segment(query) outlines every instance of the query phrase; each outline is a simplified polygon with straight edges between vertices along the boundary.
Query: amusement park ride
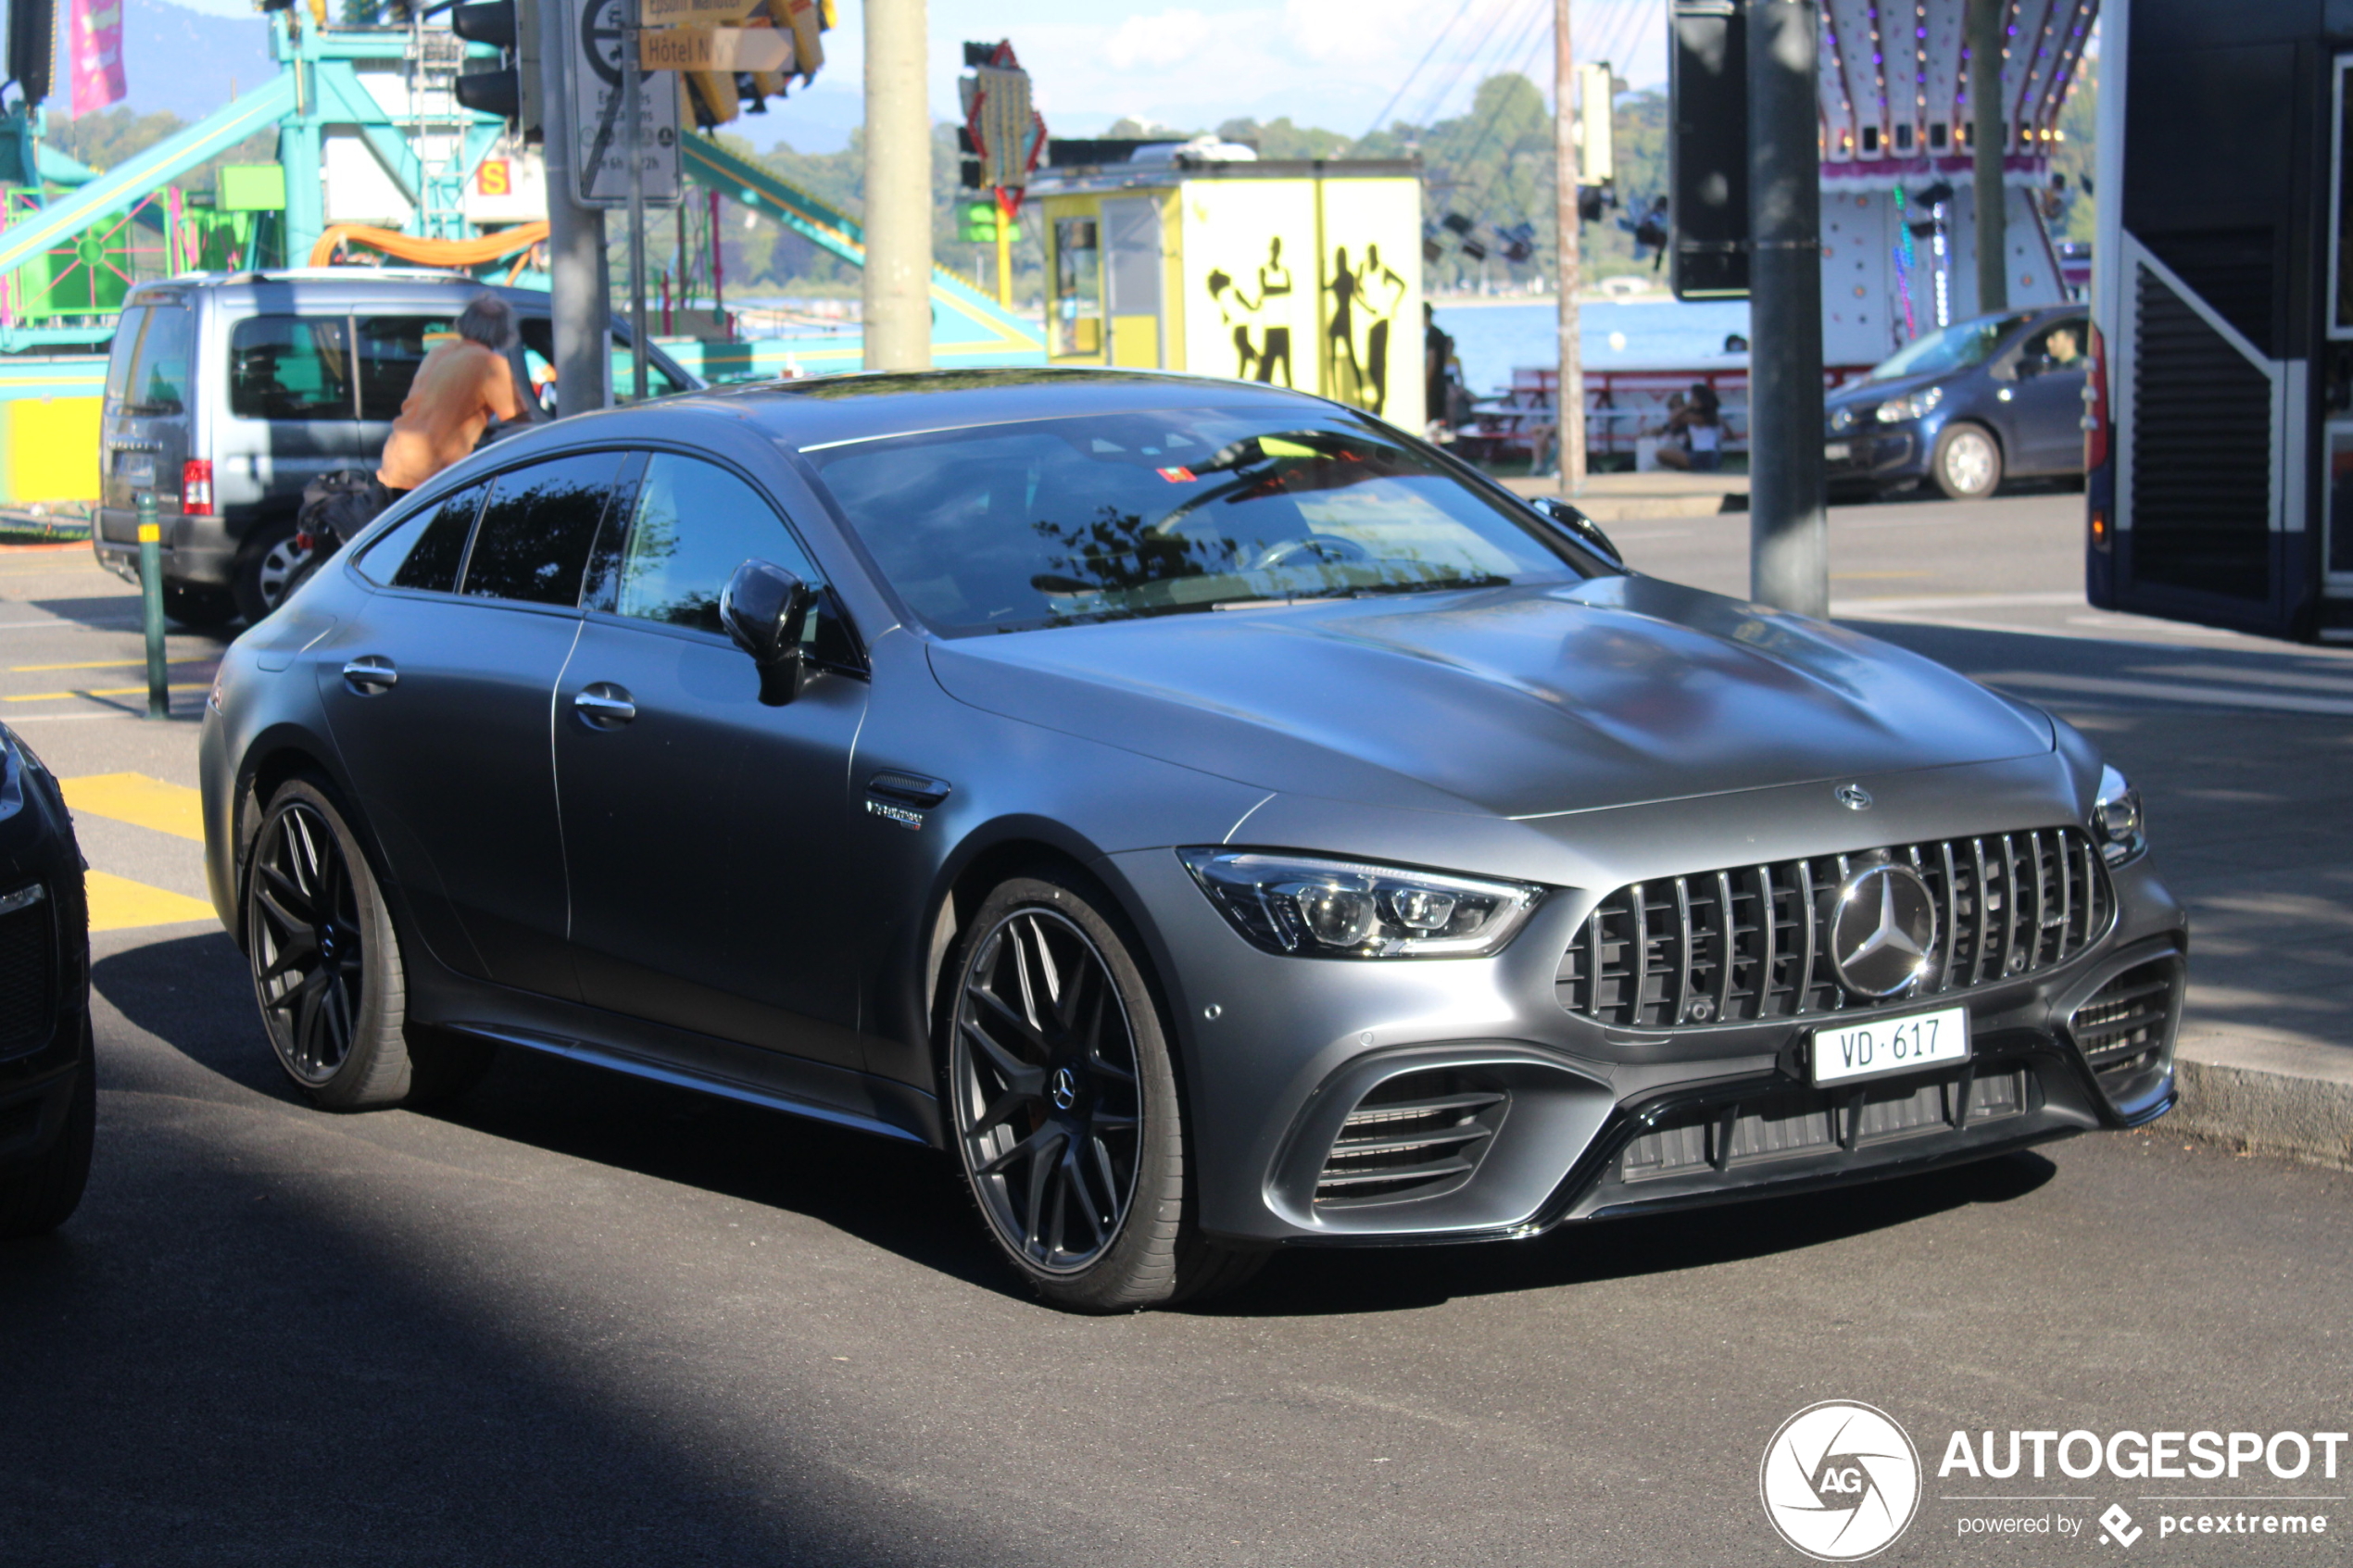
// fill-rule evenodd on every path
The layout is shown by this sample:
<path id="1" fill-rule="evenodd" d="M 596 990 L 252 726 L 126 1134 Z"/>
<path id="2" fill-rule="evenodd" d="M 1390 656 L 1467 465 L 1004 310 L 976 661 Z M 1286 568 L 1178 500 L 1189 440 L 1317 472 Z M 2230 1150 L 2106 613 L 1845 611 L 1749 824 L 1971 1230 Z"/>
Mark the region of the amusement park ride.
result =
<path id="1" fill-rule="evenodd" d="M 0 112 L 0 506 L 94 496 L 103 356 L 123 298 L 133 282 L 191 271 L 267 270 L 354 260 L 460 270 L 489 281 L 546 286 L 535 247 L 547 233 L 538 158 L 501 118 L 459 103 L 459 77 L 499 56 L 497 46 L 459 38 L 443 15 L 360 26 L 329 25 L 321 0 L 268 11 L 277 75 L 170 138 L 104 172 L 82 166 L 44 141 L 54 0 L 13 0 L 9 72 L 18 89 Z M 711 380 L 858 368 L 861 351 L 855 330 L 736 341 L 726 330 L 715 236 L 722 200 L 786 227 L 855 267 L 865 261 L 857 221 L 701 134 L 679 137 L 681 174 L 701 189 L 674 220 L 682 240 L 673 307 L 701 303 L 708 337 L 672 344 L 672 357 Z M 1044 356 L 1040 332 L 967 279 L 940 267 L 932 275 L 935 361 L 946 366 L 1037 362 Z M 218 165 L 257 133 L 275 132 L 275 162 Z M 690 79 L 698 119 L 711 119 L 699 80 Z M 187 183 L 210 164 L 209 191 Z"/>

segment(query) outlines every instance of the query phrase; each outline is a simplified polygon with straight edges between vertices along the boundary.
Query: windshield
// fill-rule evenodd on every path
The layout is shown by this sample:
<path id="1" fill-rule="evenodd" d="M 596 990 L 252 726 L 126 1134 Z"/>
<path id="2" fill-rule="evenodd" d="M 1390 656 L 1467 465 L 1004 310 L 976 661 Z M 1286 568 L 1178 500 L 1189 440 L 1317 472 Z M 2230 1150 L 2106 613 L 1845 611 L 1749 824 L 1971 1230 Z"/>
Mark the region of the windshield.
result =
<path id="1" fill-rule="evenodd" d="M 1209 408 L 1078 417 L 866 442 L 809 452 L 834 500 L 897 591 L 927 623 L 950 635 L 1287 603 L 1301 599 L 1582 579 L 1570 548 L 1548 541 L 1541 524 L 1380 433 L 1339 415 L 1309 429 L 1254 411 Z"/>
<path id="2" fill-rule="evenodd" d="M 1968 369 L 1984 363 L 2010 332 L 2032 319 L 2024 314 L 1959 322 L 1915 341 L 1875 368 L 1868 379 L 1877 381 Z"/>

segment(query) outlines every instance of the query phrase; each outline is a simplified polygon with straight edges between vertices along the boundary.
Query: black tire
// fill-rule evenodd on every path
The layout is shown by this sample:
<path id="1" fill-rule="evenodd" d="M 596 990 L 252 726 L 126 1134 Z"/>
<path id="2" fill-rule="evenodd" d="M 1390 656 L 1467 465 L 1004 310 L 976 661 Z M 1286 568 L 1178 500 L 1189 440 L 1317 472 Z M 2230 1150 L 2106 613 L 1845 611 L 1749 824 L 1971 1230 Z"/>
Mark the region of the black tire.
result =
<path id="1" fill-rule="evenodd" d="M 249 624 L 258 622 L 282 600 L 308 553 L 296 546 L 296 521 L 290 516 L 260 522 L 247 536 L 240 549 L 233 577 L 232 591 L 237 610 Z"/>
<path id="2" fill-rule="evenodd" d="M 1956 500 L 1975 500 L 1989 497 L 1999 488 L 2004 473 L 2004 458 L 1998 438 L 1986 427 L 1969 421 L 1956 421 L 1941 431 L 1932 455 L 1931 471 L 1934 482 L 1947 497 Z"/>
<path id="3" fill-rule="evenodd" d="M 1178 1088 L 1162 1010 L 1135 955 L 1142 950 L 1107 897 L 1062 872 L 1043 872 L 1000 884 L 975 909 L 948 975 L 940 1007 L 950 1139 L 987 1227 L 1012 1265 L 1051 1303 L 1096 1314 L 1139 1311 L 1236 1286 L 1255 1271 L 1264 1255 L 1222 1248 L 1199 1236 Z"/>
<path id="4" fill-rule="evenodd" d="M 167 616 L 183 625 L 195 628 L 209 629 L 225 625 L 238 615 L 236 598 L 229 589 L 218 585 L 167 583 L 164 587 L 164 607 Z"/>
<path id="5" fill-rule="evenodd" d="M 283 784 L 270 799 L 254 840 L 246 872 L 244 914 L 247 956 L 265 1031 L 283 1071 L 316 1105 L 333 1110 L 360 1110 L 405 1104 L 419 1087 L 434 1088 L 432 1071 L 420 1074 L 405 1029 L 405 978 L 394 921 L 374 874 L 340 807 L 320 781 L 298 777 Z"/>
<path id="6" fill-rule="evenodd" d="M 84 1190 L 94 1150 L 96 1104 L 95 1067 L 86 1019 L 83 1047 L 64 1130 L 48 1150 L 30 1160 L 0 1165 L 0 1240 L 43 1235 L 62 1225 L 75 1210 Z"/>

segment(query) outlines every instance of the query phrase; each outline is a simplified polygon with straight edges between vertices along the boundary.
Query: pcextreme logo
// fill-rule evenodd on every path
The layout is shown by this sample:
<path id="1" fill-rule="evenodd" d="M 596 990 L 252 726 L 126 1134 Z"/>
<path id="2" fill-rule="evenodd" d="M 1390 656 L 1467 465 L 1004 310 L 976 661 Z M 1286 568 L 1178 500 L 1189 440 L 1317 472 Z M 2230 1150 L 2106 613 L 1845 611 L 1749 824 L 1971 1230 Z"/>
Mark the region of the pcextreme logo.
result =
<path id="1" fill-rule="evenodd" d="M 1891 1417 L 1872 1406 L 1833 1399 L 1810 1406 L 1786 1420 L 1768 1444 L 1759 1470 L 1760 1493 L 1769 1521 L 1788 1545 L 1817 1561 L 1843 1562 L 1869 1558 L 1895 1541 L 1911 1523 L 1920 1499 L 1923 1466 L 1907 1433 Z"/>

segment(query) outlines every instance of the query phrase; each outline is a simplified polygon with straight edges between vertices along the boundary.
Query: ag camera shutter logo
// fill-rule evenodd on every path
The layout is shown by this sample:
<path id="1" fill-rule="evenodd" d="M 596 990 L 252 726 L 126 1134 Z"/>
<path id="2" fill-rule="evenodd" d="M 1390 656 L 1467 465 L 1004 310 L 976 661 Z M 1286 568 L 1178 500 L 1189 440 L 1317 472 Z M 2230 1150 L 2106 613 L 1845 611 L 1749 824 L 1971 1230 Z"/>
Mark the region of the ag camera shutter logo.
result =
<path id="1" fill-rule="evenodd" d="M 1903 1427 L 1876 1407 L 1831 1399 L 1806 1408 L 1785 1421 L 1768 1446 L 1760 1469 L 1760 1493 L 1769 1522 L 1790 1547 L 1817 1561 L 1843 1562 L 1871 1557 L 1899 1537 L 1914 1518 L 1920 1498 L 1923 1469 L 1917 1450 Z"/>

